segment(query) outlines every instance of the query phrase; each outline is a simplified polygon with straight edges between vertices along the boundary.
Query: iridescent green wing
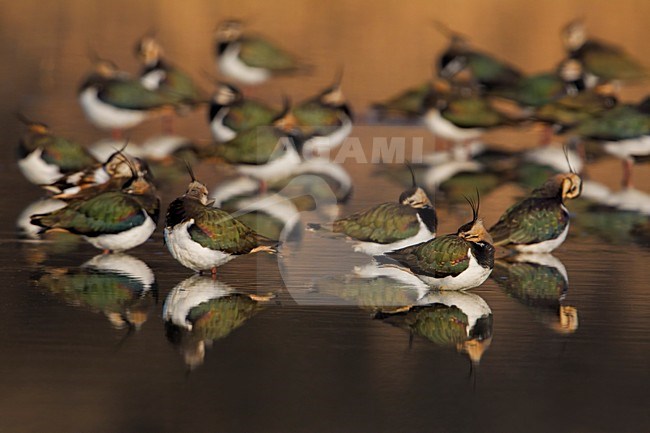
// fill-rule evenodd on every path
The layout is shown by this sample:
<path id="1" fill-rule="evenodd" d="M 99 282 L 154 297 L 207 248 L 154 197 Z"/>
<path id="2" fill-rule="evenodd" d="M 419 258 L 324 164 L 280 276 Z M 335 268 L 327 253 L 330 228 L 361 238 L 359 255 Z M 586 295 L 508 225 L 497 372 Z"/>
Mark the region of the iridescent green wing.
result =
<path id="1" fill-rule="evenodd" d="M 218 145 L 217 150 L 217 154 L 231 164 L 249 164 L 256 165 L 265 164 L 284 154 L 286 141 L 284 140 L 291 140 L 281 134 L 272 126 L 264 126 L 250 129 L 239 134 L 231 141 Z"/>
<path id="2" fill-rule="evenodd" d="M 472 52 L 466 54 L 468 67 L 476 80 L 487 85 L 489 87 L 506 85 L 515 83 L 521 77 L 521 73 L 505 63 L 489 55 L 478 52 Z"/>
<path id="3" fill-rule="evenodd" d="M 98 162 L 83 146 L 77 143 L 61 137 L 51 136 L 44 136 L 38 141 L 43 141 L 38 145 L 43 145 L 44 150 L 42 156 L 44 160 L 50 164 L 55 164 L 65 173 L 78 171 L 86 168 Z"/>
<path id="4" fill-rule="evenodd" d="M 485 98 L 475 97 L 460 98 L 450 101 L 448 107 L 443 111 L 442 116 L 456 125 L 460 127 L 490 127 L 497 126 L 503 123 L 504 119 L 488 102 Z"/>
<path id="5" fill-rule="evenodd" d="M 417 218 L 417 211 L 409 206 L 402 205 L 398 203 L 384 203 L 367 210 L 363 211 L 335 221 L 332 229 L 336 232 L 343 233 L 356 240 L 386 244 L 409 238 L 416 235 L 419 230 L 419 222 Z"/>
<path id="6" fill-rule="evenodd" d="M 639 137 L 650 134 L 650 116 L 639 112 L 634 106 L 622 105 L 604 113 L 597 117 L 588 118 L 577 126 L 575 132 L 581 136 L 599 140 L 620 140 Z"/>
<path id="7" fill-rule="evenodd" d="M 165 78 L 161 90 L 169 95 L 172 99 L 176 99 L 180 102 L 198 102 L 203 99 L 203 95 L 190 76 L 181 70 L 172 67 L 165 71 Z"/>
<path id="8" fill-rule="evenodd" d="M 137 110 L 143 110 L 157 108 L 167 104 L 172 104 L 176 101 L 171 97 L 162 93 L 149 90 L 142 85 L 139 80 L 111 80 L 106 82 L 99 93 L 99 98 L 105 102 L 119 108 Z"/>
<path id="9" fill-rule="evenodd" d="M 233 106 L 229 111 L 223 122 L 226 127 L 238 132 L 244 131 L 254 127 L 271 125 L 277 115 L 277 111 L 264 104 L 255 101 L 245 100 L 240 104 Z"/>
<path id="10" fill-rule="evenodd" d="M 609 46 L 599 43 L 586 43 L 581 52 L 581 58 L 584 63 L 587 70 L 600 78 L 607 80 L 633 80 L 647 77 L 647 70 L 633 58 L 617 47 Z"/>
<path id="11" fill-rule="evenodd" d="M 431 86 L 428 81 L 420 86 L 408 89 L 401 93 L 389 99 L 385 102 L 374 105 L 376 108 L 387 113 L 395 112 L 399 114 L 403 114 L 409 116 L 418 116 L 422 114 L 424 110 L 424 103 L 431 90 Z"/>
<path id="12" fill-rule="evenodd" d="M 241 42 L 241 48 L 239 56 L 247 66 L 265 68 L 277 71 L 285 71 L 297 68 L 297 63 L 292 56 L 283 50 L 263 39 L 258 37 L 246 37 Z"/>
<path id="13" fill-rule="evenodd" d="M 565 85 L 561 79 L 554 73 L 542 73 L 523 78 L 518 81 L 516 85 L 501 89 L 492 94 L 513 100 L 522 105 L 532 107 L 537 107 L 548 103 L 562 96 L 565 90 Z"/>
<path id="14" fill-rule="evenodd" d="M 531 197 L 513 205 L 504 213 L 496 224 L 489 230 L 495 245 L 520 244 L 531 244 L 550 240 L 559 236 L 565 229 L 569 223 L 569 214 L 563 210 L 557 198 L 547 198 Z"/>
<path id="15" fill-rule="evenodd" d="M 74 200 L 66 207 L 45 215 L 32 215 L 32 223 L 47 228 L 60 228 L 68 230 L 73 233 L 89 236 L 96 236 L 100 234 L 109 234 L 118 233 L 142 224 L 146 218 L 137 199 L 129 195 L 119 192 L 106 192 L 86 200 Z"/>
<path id="16" fill-rule="evenodd" d="M 567 126 L 573 126 L 581 122 L 591 118 L 610 109 L 615 103 L 612 98 L 602 96 L 590 91 L 586 91 L 576 95 L 566 96 L 544 105 L 537 110 L 535 117 L 540 120 Z"/>
<path id="17" fill-rule="evenodd" d="M 445 235 L 420 244 L 408 247 L 392 252 L 386 254 L 403 264 L 416 273 L 431 276 L 437 278 L 443 278 L 447 276 L 456 276 L 468 268 L 470 259 L 468 253 L 471 247 L 470 243 L 455 235 Z"/>
<path id="18" fill-rule="evenodd" d="M 201 337 L 206 339 L 215 340 L 226 337 L 231 332 L 244 324 L 247 320 L 255 315 L 259 310 L 258 303 L 247 296 L 238 294 L 231 295 L 206 301 L 191 309 L 187 318 L 193 325 L 193 332 Z"/>
<path id="19" fill-rule="evenodd" d="M 342 123 L 337 109 L 325 106 L 316 101 L 311 101 L 298 105 L 293 111 L 293 113 L 302 125 L 313 127 L 330 126 L 338 126 Z"/>
<path id="20" fill-rule="evenodd" d="M 192 216 L 194 223 L 188 230 L 191 238 L 204 247 L 225 252 L 231 254 L 245 254 L 249 252 L 253 249 L 263 244 L 270 244 L 271 241 L 262 237 L 238 220 L 234 218 L 228 213 L 220 209 L 201 206 L 192 210 Z"/>

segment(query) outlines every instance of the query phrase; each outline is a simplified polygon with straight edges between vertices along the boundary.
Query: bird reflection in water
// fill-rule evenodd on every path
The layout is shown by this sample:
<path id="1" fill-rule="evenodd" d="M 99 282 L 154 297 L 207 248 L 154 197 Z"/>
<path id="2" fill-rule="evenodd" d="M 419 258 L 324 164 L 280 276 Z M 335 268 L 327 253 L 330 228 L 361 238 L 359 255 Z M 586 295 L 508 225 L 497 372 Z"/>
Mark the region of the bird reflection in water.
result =
<path id="1" fill-rule="evenodd" d="M 222 339 L 241 326 L 260 311 L 263 304 L 274 298 L 274 294 L 259 295 L 239 292 L 226 283 L 207 276 L 194 275 L 175 286 L 168 295 L 163 306 L 163 318 L 165 322 L 167 339 L 180 351 L 187 367 L 191 370 L 203 364 L 205 357 L 206 347 L 211 347 L 214 341 Z"/>
<path id="2" fill-rule="evenodd" d="M 410 331 L 411 340 L 415 335 L 423 337 L 438 346 L 453 347 L 459 352 L 467 355 L 473 364 L 478 364 L 491 343 L 492 337 L 492 311 L 484 299 L 475 294 L 462 291 L 431 291 L 428 286 L 412 274 L 394 267 L 386 268 L 373 263 L 355 267 L 354 272 L 342 277 L 329 277 L 320 279 L 314 282 L 312 289 L 320 295 L 330 295 L 372 312 L 374 318 Z"/>
<path id="3" fill-rule="evenodd" d="M 420 336 L 439 346 L 448 347 L 455 347 L 457 351 L 468 356 L 473 365 L 477 365 L 490 345 L 492 340 L 493 318 L 491 309 L 484 299 L 475 294 L 462 291 L 433 291 L 419 299 L 415 305 L 409 305 L 391 310 L 380 310 L 376 313 L 375 318 L 398 327 L 408 330 L 411 339 L 415 336 Z"/>
<path id="4" fill-rule="evenodd" d="M 45 267 L 35 280 L 35 284 L 74 306 L 105 314 L 112 325 L 117 329 L 128 327 L 129 331 L 139 330 L 146 321 L 157 300 L 157 287 L 154 274 L 147 264 L 132 256 L 120 253 L 106 255 L 98 255 L 77 268 Z"/>
<path id="5" fill-rule="evenodd" d="M 557 258 L 549 254 L 522 254 L 495 261 L 495 266 L 491 276 L 494 281 L 505 290 L 507 294 L 530 308 L 538 320 L 555 332 L 562 334 L 572 334 L 578 329 L 578 311 L 576 307 L 566 305 L 564 301 L 568 290 L 568 275 L 565 267 Z"/>

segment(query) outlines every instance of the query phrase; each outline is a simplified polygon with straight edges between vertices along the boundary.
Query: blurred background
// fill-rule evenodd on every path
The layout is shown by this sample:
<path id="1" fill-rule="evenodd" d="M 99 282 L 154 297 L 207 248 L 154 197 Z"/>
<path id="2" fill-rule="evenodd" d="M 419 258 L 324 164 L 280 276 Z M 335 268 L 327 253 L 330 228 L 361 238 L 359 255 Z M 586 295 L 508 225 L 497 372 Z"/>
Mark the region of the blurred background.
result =
<path id="1" fill-rule="evenodd" d="M 215 75 L 213 34 L 218 22 L 226 18 L 239 18 L 246 22 L 249 29 L 263 34 L 314 66 L 312 75 L 296 78 L 278 79 L 256 91 L 257 96 L 271 101 L 278 100 L 283 92 L 297 99 L 313 92 L 332 80 L 338 68 L 344 67 L 344 90 L 355 108 L 362 111 L 371 102 L 387 97 L 408 86 L 426 81 L 432 74 L 434 57 L 449 43 L 433 26 L 435 19 L 467 36 L 474 46 L 507 60 L 528 73 L 552 69 L 564 55 L 558 31 L 576 17 L 585 17 L 589 34 L 625 47 L 629 53 L 642 61 L 650 57 L 650 47 L 645 42 L 646 18 L 650 13 L 650 4 L 642 0 L 626 0 L 619 2 L 579 0 L 535 2 L 523 2 L 516 0 L 376 2 L 371 5 L 361 1 L 334 0 L 329 2 L 275 0 L 271 2 L 243 1 L 192 1 L 181 4 L 171 1 L 47 1 L 2 2 L 0 52 L 4 61 L 0 68 L 4 85 L 1 90 L 3 130 L 16 133 L 21 128 L 7 114 L 20 108 L 38 118 L 41 114 L 62 133 L 69 131 L 82 138 L 92 129 L 78 122 L 83 117 L 76 101 L 76 90 L 90 67 L 89 50 L 114 61 L 123 69 L 134 73 L 140 70 L 134 52 L 135 40 L 154 29 L 170 59 L 209 89 L 206 73 Z M 625 96 L 641 96 L 638 89 L 625 89 Z"/>

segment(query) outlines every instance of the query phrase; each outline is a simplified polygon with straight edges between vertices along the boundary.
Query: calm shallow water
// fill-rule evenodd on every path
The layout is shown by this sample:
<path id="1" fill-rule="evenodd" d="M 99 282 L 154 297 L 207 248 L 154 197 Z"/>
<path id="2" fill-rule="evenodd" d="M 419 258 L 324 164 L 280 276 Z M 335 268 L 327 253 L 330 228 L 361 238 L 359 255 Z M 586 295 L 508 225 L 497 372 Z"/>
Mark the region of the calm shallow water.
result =
<path id="1" fill-rule="evenodd" d="M 544 298 L 532 300 L 492 279 L 470 292 L 490 307 L 493 325 L 479 361 L 472 364 L 466 351 L 413 334 L 403 326 L 374 318 L 376 306 L 390 311 L 418 297 L 400 282 L 379 286 L 352 278 L 355 267 L 369 262 L 360 255 L 348 253 L 339 243 L 310 232 L 303 233 L 301 242 L 289 242 L 280 258 L 264 256 L 239 259 L 219 269 L 218 280 L 190 280 L 192 273 L 174 262 L 163 247 L 161 234 L 127 254 L 151 268 L 156 282 L 120 281 L 113 287 L 130 287 L 116 307 L 111 299 L 76 296 L 69 289 L 82 280 L 89 288 L 114 283 L 113 277 L 81 266 L 99 253 L 86 244 L 35 243 L 19 239 L 13 227 L 18 214 L 41 193 L 16 170 L 13 153 L 21 127 L 8 113 L 18 108 L 53 125 L 58 132 L 90 143 L 102 135 L 84 122 L 73 92 L 89 63 L 84 58 L 88 38 L 101 53 L 135 71 L 130 44 L 153 24 L 176 59 L 184 59 L 190 72 L 211 67 L 209 32 L 223 16 L 255 16 L 255 25 L 297 51 L 328 60 L 313 78 L 285 80 L 257 91 L 271 101 L 288 88 L 297 100 L 328 82 L 339 61 L 346 62 L 346 92 L 360 112 L 370 101 L 427 78 L 431 55 L 444 44 L 438 38 L 419 46 L 417 42 L 432 35 L 418 27 L 406 49 L 393 51 L 400 62 L 412 61 L 421 68 L 380 67 L 388 55 L 380 44 L 392 47 L 407 36 L 387 37 L 384 26 L 390 16 L 395 27 L 425 26 L 422 10 L 436 14 L 430 5 L 418 4 L 366 14 L 362 6 L 337 1 L 330 8 L 307 3 L 291 12 L 297 26 L 289 28 L 268 17 L 280 12 L 250 4 L 241 7 L 212 3 L 181 10 L 151 2 L 139 5 L 89 6 L 70 2 L 28 3 L 2 8 L 3 57 L 16 59 L 3 65 L 2 74 L 15 85 L 3 88 L 2 121 L 5 130 L 0 189 L 6 200 L 0 216 L 0 278 L 3 296 L 0 305 L 0 432 L 52 431 L 135 432 L 151 431 L 308 432 L 354 431 L 635 432 L 648 431 L 650 293 L 648 289 L 650 243 L 631 234 L 620 213 L 603 222 L 579 200 L 569 206 L 576 213 L 570 237 L 554 255 L 567 269 L 566 293 L 549 289 Z M 237 329 L 224 329 L 218 338 L 203 347 L 200 338 L 165 325 L 162 312 L 165 302 L 180 284 L 210 289 L 276 297 L 260 304 L 237 297 Z M 490 18 L 538 14 L 540 27 L 524 37 L 527 44 L 552 46 L 543 36 L 583 10 L 579 1 L 560 11 L 521 10 L 517 2 L 499 3 L 504 9 L 474 10 L 470 2 L 461 2 L 457 9 L 442 1 L 438 6 L 458 28 L 469 30 L 481 14 Z M 403 186 L 381 173 L 383 168 L 347 160 L 345 167 L 354 179 L 355 193 L 341 211 L 346 214 L 398 196 Z M 647 5 L 627 1 L 620 12 L 629 29 L 604 27 L 609 11 L 598 9 L 588 16 L 606 32 L 639 55 L 649 54 L 632 31 L 642 24 L 633 11 Z M 506 182 L 482 196 L 482 213 L 489 226 L 524 188 Z M 423 128 L 360 127 L 354 133 L 367 148 L 373 136 L 423 136 L 428 151 L 434 143 Z M 441 233 L 451 232 L 468 219 L 466 206 L 449 205 L 449 196 L 436 195 Z M 532 72 L 554 61 L 560 50 L 547 48 L 534 58 L 518 44 L 507 57 Z M 605 159 L 589 167 L 592 178 L 616 188 L 620 164 Z M 200 112 L 179 120 L 179 132 L 204 141 L 210 135 Z M 510 36 L 486 29 L 480 47 L 505 51 Z M 535 141 L 529 134 L 490 136 L 490 141 L 511 147 Z M 220 170 L 203 163 L 196 172 L 213 187 L 224 177 Z M 164 206 L 185 188 L 186 179 L 162 187 Z M 559 306 L 575 308 L 577 321 L 570 326 L 560 326 Z M 635 174 L 639 189 L 650 192 L 647 167 L 639 167 Z M 134 131 L 135 142 L 159 130 L 153 122 Z M 340 27 L 328 26 L 326 21 L 342 16 Z M 125 35 L 118 45 L 115 35 Z"/>

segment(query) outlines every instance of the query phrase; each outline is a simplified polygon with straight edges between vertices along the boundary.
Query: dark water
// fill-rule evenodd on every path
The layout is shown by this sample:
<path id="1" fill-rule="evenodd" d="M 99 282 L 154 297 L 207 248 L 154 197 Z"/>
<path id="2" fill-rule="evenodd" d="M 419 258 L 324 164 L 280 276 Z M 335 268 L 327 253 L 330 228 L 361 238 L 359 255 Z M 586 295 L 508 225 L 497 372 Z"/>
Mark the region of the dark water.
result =
<path id="1" fill-rule="evenodd" d="M 365 266 L 369 260 L 316 233 L 302 231 L 302 240 L 288 242 L 281 257 L 259 256 L 239 259 L 220 268 L 217 280 L 196 278 L 168 255 L 160 232 L 121 261 L 139 267 L 143 279 L 128 278 L 87 265 L 99 252 L 83 243 L 21 241 L 13 228 L 19 213 L 41 193 L 18 173 L 13 154 L 21 127 L 9 113 L 18 109 L 50 123 L 60 133 L 90 143 L 102 135 L 84 121 L 73 92 L 89 63 L 84 58 L 87 43 L 134 71 L 131 43 L 151 26 L 158 27 L 172 54 L 200 77 L 200 70 L 211 68 L 209 34 L 222 16 L 247 16 L 299 53 L 307 51 L 325 64 L 315 76 L 265 87 L 257 94 L 271 100 L 288 89 L 300 99 L 329 81 L 336 63 L 345 60 L 347 93 L 360 112 L 368 102 L 427 76 L 430 56 L 444 43 L 437 39 L 423 47 L 414 42 L 431 33 L 418 29 L 407 49 L 394 51 L 397 59 L 408 55 L 422 67 L 421 76 L 408 70 L 400 83 L 399 68 L 375 74 L 381 50 L 368 41 L 396 42 L 385 34 L 386 26 L 428 25 L 422 14 L 445 10 L 455 25 L 470 30 L 479 17 L 523 17 L 535 12 L 542 22 L 524 41 L 539 45 L 564 22 L 583 11 L 584 3 L 570 2 L 561 11 L 509 2 L 494 2 L 484 9 L 460 1 L 457 11 L 448 4 L 396 6 L 388 2 L 384 11 L 338 1 L 329 6 L 314 2 L 293 8 L 287 1 L 271 6 L 200 3 L 187 8 L 152 2 L 106 5 L 69 2 L 2 4 L 1 22 L 3 67 L 2 119 L 5 132 L 0 179 L 3 207 L 0 213 L 0 348 L 0 432 L 130 432 L 195 431 L 254 432 L 480 431 L 495 432 L 641 432 L 649 429 L 650 313 L 648 217 L 635 213 L 593 210 L 583 198 L 570 205 L 574 220 L 570 237 L 553 255 L 566 270 L 566 280 L 556 268 L 519 264 L 520 277 L 538 283 L 534 291 L 511 275 L 512 263 L 455 304 L 489 309 L 491 325 L 472 346 L 466 336 L 450 340 L 421 334 L 397 315 L 381 320 L 376 314 L 416 303 L 421 294 L 402 282 L 357 277 L 354 266 Z M 346 214 L 379 202 L 396 199 L 403 187 L 378 166 L 348 160 L 344 165 L 354 181 L 354 196 L 340 211 Z M 175 293 L 203 293 L 225 320 L 211 322 L 190 332 L 163 320 Z M 526 187 L 504 182 L 482 196 L 482 213 L 489 226 Z M 353 133 L 367 149 L 374 136 L 425 137 L 425 150 L 433 150 L 432 138 L 421 127 L 360 127 Z M 464 205 L 450 204 L 451 195 L 436 194 L 441 233 L 453 232 L 470 215 Z M 590 11 L 595 27 L 611 30 L 612 38 L 644 53 L 636 32 L 603 24 L 611 9 Z M 606 158 L 589 167 L 592 178 L 616 190 L 620 170 L 617 162 Z M 201 112 L 179 120 L 179 132 L 200 140 L 210 137 Z M 533 65 L 519 45 L 512 47 L 512 59 L 530 70 L 551 63 L 560 50 L 546 49 Z M 634 11 L 647 3 L 623 2 L 620 19 L 632 30 L 642 25 Z M 529 134 L 504 134 L 490 139 L 507 148 L 534 141 Z M 495 50 L 507 47 L 508 35 L 488 30 L 480 46 Z M 185 177 L 160 187 L 165 205 L 186 187 Z M 204 163 L 196 171 L 213 187 L 224 177 L 221 170 Z M 136 142 L 159 130 L 153 121 L 133 132 Z M 638 189 L 649 192 L 647 166 L 635 172 Z M 275 17 L 286 15 L 297 25 L 279 24 Z"/>

